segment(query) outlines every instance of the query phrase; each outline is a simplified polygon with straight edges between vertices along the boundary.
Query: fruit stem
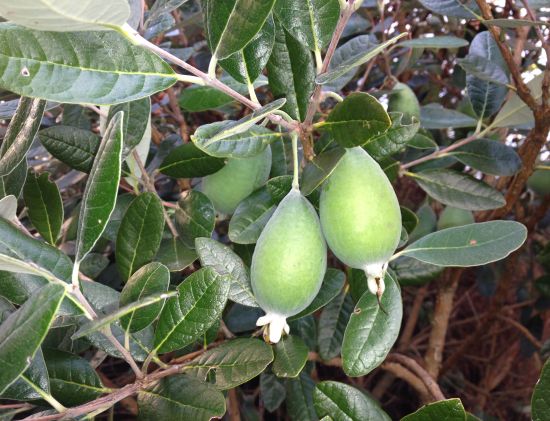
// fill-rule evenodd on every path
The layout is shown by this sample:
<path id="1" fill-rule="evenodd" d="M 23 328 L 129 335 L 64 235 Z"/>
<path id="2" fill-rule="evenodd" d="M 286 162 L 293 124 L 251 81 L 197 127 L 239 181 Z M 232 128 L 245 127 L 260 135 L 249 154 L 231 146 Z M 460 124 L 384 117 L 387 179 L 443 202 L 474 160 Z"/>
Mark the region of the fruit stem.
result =
<path id="1" fill-rule="evenodd" d="M 293 157 L 293 163 L 294 167 L 292 187 L 294 189 L 299 189 L 299 174 L 298 151 L 298 134 L 295 132 L 291 132 L 292 145 Z"/>

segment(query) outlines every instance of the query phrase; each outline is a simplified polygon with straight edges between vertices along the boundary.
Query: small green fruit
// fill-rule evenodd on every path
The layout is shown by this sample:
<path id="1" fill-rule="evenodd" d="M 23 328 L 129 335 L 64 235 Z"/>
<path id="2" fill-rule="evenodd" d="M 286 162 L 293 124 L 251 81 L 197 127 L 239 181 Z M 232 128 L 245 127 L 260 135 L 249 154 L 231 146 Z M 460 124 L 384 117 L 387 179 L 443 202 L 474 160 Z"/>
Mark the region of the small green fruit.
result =
<path id="1" fill-rule="evenodd" d="M 539 195 L 543 196 L 550 195 L 550 170 L 544 169 L 536 170 L 532 174 L 528 179 L 527 184 L 529 188 Z"/>
<path id="2" fill-rule="evenodd" d="M 310 304 L 319 291 L 326 269 L 326 244 L 323 237 L 318 217 L 313 207 L 297 189 L 292 189 L 280 203 L 259 237 L 253 254 L 251 268 L 251 278 L 252 288 L 257 301 L 266 314 L 257 321 L 258 326 L 268 325 L 267 334 L 268 340 L 274 343 L 279 341 L 284 330 L 288 333 L 289 328 L 285 319 L 300 312 Z"/>
<path id="3" fill-rule="evenodd" d="M 474 223 L 475 221 L 474 217 L 471 211 L 466 210 L 447 206 L 443 211 L 440 216 L 437 225 L 438 230 L 440 230 L 448 228 L 461 226 Z"/>
<path id="4" fill-rule="evenodd" d="M 262 186 L 268 179 L 271 167 L 272 158 L 269 145 L 265 150 L 252 157 L 246 158 L 229 158 L 227 164 L 219 171 L 203 178 L 201 190 L 212 202 L 217 211 L 224 214 L 232 214 L 240 202 L 248 196 L 256 189 Z"/>
<path id="5" fill-rule="evenodd" d="M 383 280 L 388 261 L 399 244 L 401 232 L 401 214 L 399 204 L 392 186 L 385 174 L 376 161 L 369 156 L 360 146 L 347 150 L 340 162 L 323 187 L 320 200 L 320 216 L 323 232 L 330 248 L 338 258 L 350 267 L 364 270 L 367 276 L 369 290 L 379 296 L 384 292 Z"/>
<path id="6" fill-rule="evenodd" d="M 397 112 L 406 113 L 419 119 L 420 117 L 420 105 L 415 93 L 408 85 L 401 83 L 397 83 L 389 96 L 388 109 L 389 112 Z"/>

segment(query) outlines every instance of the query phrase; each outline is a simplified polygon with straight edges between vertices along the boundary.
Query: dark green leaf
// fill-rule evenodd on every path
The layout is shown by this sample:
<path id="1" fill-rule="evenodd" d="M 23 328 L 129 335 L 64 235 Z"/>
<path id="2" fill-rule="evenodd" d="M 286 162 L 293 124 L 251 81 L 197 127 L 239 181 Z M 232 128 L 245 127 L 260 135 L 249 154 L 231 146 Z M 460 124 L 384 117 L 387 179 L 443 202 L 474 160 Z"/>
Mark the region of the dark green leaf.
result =
<path id="1" fill-rule="evenodd" d="M 90 119 L 88 115 L 88 109 L 83 106 L 76 104 L 64 104 L 63 106 L 62 125 L 79 128 L 86 130 L 91 130 L 91 123 Z"/>
<path id="2" fill-rule="evenodd" d="M 253 193 L 239 204 L 230 221 L 229 228 L 229 237 L 232 242 L 242 244 L 254 244 L 257 240 L 262 230 L 265 226 L 275 210 L 276 206 L 266 187 L 263 187 Z"/>
<path id="3" fill-rule="evenodd" d="M 0 326 L 0 360 L 4 362 L 0 374 L 0 394 L 16 380 L 18 376 L 28 368 L 38 349 L 45 337 L 55 317 L 57 311 L 65 294 L 65 288 L 59 285 L 51 284 L 45 286 L 35 294 L 21 307 L 7 318 Z"/>
<path id="4" fill-rule="evenodd" d="M 477 18 L 481 13 L 475 1 L 476 0 L 468 0 L 464 1 L 460 0 L 419 0 L 423 6 L 430 10 L 443 15 L 448 16 L 471 19 L 473 18 Z"/>
<path id="5" fill-rule="evenodd" d="M 257 307 L 258 305 L 252 292 L 250 279 L 248 270 L 238 255 L 227 246 L 219 242 L 209 238 L 197 238 L 195 241 L 195 248 L 200 260 L 202 267 L 209 266 L 216 270 L 219 274 L 224 275 L 229 277 L 231 283 L 228 298 L 235 302 L 248 306 Z"/>
<path id="6" fill-rule="evenodd" d="M 20 163 L 9 175 L 0 177 L 0 198 L 12 195 L 18 198 L 24 186 L 27 174 L 27 163 L 25 158 Z"/>
<path id="7" fill-rule="evenodd" d="M 336 147 L 338 148 L 331 149 L 318 155 L 306 165 L 302 173 L 301 188 L 302 193 L 307 196 L 320 186 L 332 173 L 345 153 L 345 148 Z"/>
<path id="8" fill-rule="evenodd" d="M 315 388 L 315 383 L 307 373 L 303 372 L 295 379 L 288 379 L 286 383 L 286 393 L 287 397 L 286 402 L 288 413 L 292 421 L 315 421 L 318 419 L 313 404 L 313 392 Z"/>
<path id="9" fill-rule="evenodd" d="M 124 281 L 128 279 L 135 271 L 153 259 L 157 253 L 161 241 L 164 228 L 163 206 L 161 201 L 155 193 L 146 192 L 141 194 L 132 201 L 123 218 L 119 229 L 116 241 L 116 262 L 120 273 Z"/>
<path id="10" fill-rule="evenodd" d="M 464 39 L 453 36 L 430 36 L 432 37 L 427 37 L 408 40 L 403 41 L 398 45 L 402 46 L 414 48 L 432 48 L 436 49 L 445 48 L 458 48 L 463 47 L 468 45 L 468 41 Z"/>
<path id="11" fill-rule="evenodd" d="M 47 393 L 50 393 L 50 382 L 43 354 L 39 347 L 28 369 L 13 383 L 2 393 L 1 398 L 21 401 L 41 399 L 41 397 L 35 388 L 41 389 Z"/>
<path id="12" fill-rule="evenodd" d="M 500 66 L 489 59 L 485 57 L 476 55 L 469 55 L 462 59 L 457 59 L 457 62 L 467 73 L 472 75 L 479 79 L 498 84 L 508 85 L 510 81 L 507 74 Z"/>
<path id="13" fill-rule="evenodd" d="M 125 213 L 129 206 L 135 198 L 135 196 L 131 194 L 119 194 L 116 200 L 115 207 L 108 223 L 102 236 L 110 241 L 115 242 L 118 232 L 121 223 Z"/>
<path id="14" fill-rule="evenodd" d="M 28 98 L 21 98 L 14 116 L 10 122 L 0 147 L 0 176 L 5 176 L 11 173 L 25 158 L 26 154 L 30 148 L 32 143 L 41 123 L 46 104 L 46 101 Z"/>
<path id="15" fill-rule="evenodd" d="M 226 411 L 224 395 L 213 386 L 188 376 L 177 374 L 163 379 L 149 388 L 141 390 L 138 395 L 139 415 L 141 421 L 157 421 L 161 419 L 186 420 L 208 421 L 214 418 L 221 418 Z"/>
<path id="16" fill-rule="evenodd" d="M 217 347 L 210 349 L 185 366 L 185 372 L 202 380 L 206 380 L 211 373 L 215 374 L 215 384 L 218 389 L 231 389 L 254 378 L 264 371 L 268 364 L 272 362 L 274 357 L 271 347 L 261 340 L 252 338 L 241 338 L 228 341 Z"/>
<path id="17" fill-rule="evenodd" d="M 455 398 L 436 402 L 424 406 L 415 412 L 402 418 L 401 421 L 464 421 L 466 418 L 466 412 L 459 398 Z"/>
<path id="18" fill-rule="evenodd" d="M 210 237 L 215 227 L 215 211 L 212 203 L 205 194 L 195 190 L 191 190 L 178 201 L 178 207 L 175 214 L 176 227 L 180 236 L 180 240 L 188 247 L 195 248 L 195 239 L 199 237 Z"/>
<path id="19" fill-rule="evenodd" d="M 451 152 L 450 155 L 455 157 L 464 164 L 488 174 L 497 175 L 509 176 L 513 175 L 519 171 L 522 165 L 521 159 L 513 148 L 497 141 L 489 139 L 478 139 Z"/>
<path id="20" fill-rule="evenodd" d="M 514 221 L 492 221 L 488 222 L 477 223 L 446 229 L 427 235 L 397 254 L 413 257 L 426 263 L 442 266 L 460 266 L 465 267 L 482 265 L 502 259 L 520 247 L 526 239 L 527 231 L 524 225 Z"/>
<path id="21" fill-rule="evenodd" d="M 455 207 L 468 210 L 485 210 L 499 208 L 505 204 L 505 200 L 501 193 L 497 190 L 483 182 L 463 173 L 452 170 L 444 169 L 433 169 L 415 173 L 406 173 L 411 177 L 432 197 L 444 204 Z"/>
<path id="22" fill-rule="evenodd" d="M 38 133 L 38 137 L 43 145 L 50 154 L 64 163 L 77 170 L 88 173 L 90 172 L 92 167 L 94 158 L 97 154 L 101 141 L 100 137 L 90 131 L 75 127 L 63 126 L 53 126 L 42 130 Z"/>
<path id="23" fill-rule="evenodd" d="M 329 131 L 332 135 L 335 141 L 343 147 L 349 147 L 360 146 L 368 142 L 373 138 L 387 131 L 391 125 L 391 121 L 383 106 L 372 96 L 366 93 L 352 93 L 342 102 L 336 105 L 325 122 L 320 124 L 318 128 L 324 131 Z"/>
<path id="24" fill-rule="evenodd" d="M 278 204 L 290 191 L 292 187 L 292 176 L 288 175 L 283 175 L 272 178 L 266 183 L 266 187 L 270 195 L 274 202 Z M 303 188 L 302 191 L 303 194 Z"/>
<path id="25" fill-rule="evenodd" d="M 394 154 L 402 150 L 416 134 L 420 126 L 419 120 L 415 117 L 411 117 L 402 113 L 394 112 L 390 112 L 389 115 L 392 121 L 391 127 L 385 132 L 370 139 L 367 143 L 363 145 L 364 149 L 368 151 L 370 155 L 377 159 L 381 159 Z"/>
<path id="26" fill-rule="evenodd" d="M 179 104 L 182 109 L 188 112 L 201 112 L 217 108 L 230 103 L 234 101 L 232 97 L 218 90 L 208 86 L 199 86 L 195 85 L 188 88 L 184 89 L 179 97 Z"/>
<path id="27" fill-rule="evenodd" d="M 421 107 L 421 126 L 427 129 L 443 129 L 454 128 L 475 127 L 477 123 L 477 120 L 469 116 L 458 111 L 444 108 L 441 104 L 433 103 Z"/>
<path id="28" fill-rule="evenodd" d="M 409 234 L 415 229 L 419 222 L 419 219 L 413 211 L 406 207 L 402 206 L 400 208 L 401 211 L 402 223 L 403 226 Z"/>
<path id="29" fill-rule="evenodd" d="M 264 372 L 260 376 L 260 395 L 266 410 L 270 412 L 277 410 L 285 399 L 286 395 L 286 390 L 284 384 L 274 374 L 268 374 Z"/>
<path id="30" fill-rule="evenodd" d="M 351 296 L 343 291 L 325 306 L 321 314 L 319 321 L 318 343 L 319 347 L 319 354 L 322 359 L 327 360 L 335 357 L 340 354 L 345 329 L 353 309 L 354 304 Z"/>
<path id="31" fill-rule="evenodd" d="M 32 223 L 45 240 L 54 246 L 59 235 L 63 221 L 63 204 L 59 190 L 54 182 L 49 181 L 49 173 L 44 173 L 38 176 L 32 172 L 27 178 L 24 190 L 24 197 L 30 219 Z"/>
<path id="32" fill-rule="evenodd" d="M 215 321 L 219 319 L 225 306 L 229 290 L 230 283 L 227 278 L 218 274 L 211 268 L 204 268 L 195 272 L 178 286 L 179 297 L 168 299 L 161 313 L 155 335 L 155 352 L 163 353 L 182 348 L 198 339 Z"/>
<path id="33" fill-rule="evenodd" d="M 175 148 L 164 160 L 159 169 L 160 172 L 171 177 L 182 178 L 202 177 L 219 171 L 224 165 L 224 159 L 212 157 L 200 150 L 193 143 L 188 143 Z"/>
<path id="34" fill-rule="evenodd" d="M 442 273 L 443 269 L 441 266 L 437 266 L 425 263 L 408 256 L 401 256 L 391 262 L 390 266 L 401 286 L 408 286 L 412 285 L 414 286 L 423 285 L 437 278 Z"/>
<path id="35" fill-rule="evenodd" d="M 176 237 L 172 237 L 168 239 L 162 240 L 155 260 L 156 260 L 168 267 L 171 272 L 177 272 L 181 271 L 193 263 L 198 257 L 195 250 L 186 246 Z"/>
<path id="36" fill-rule="evenodd" d="M 531 402 L 532 421 L 542 421 L 547 420 L 550 416 L 550 359 L 544 365 L 539 379 L 534 389 Z"/>
<path id="37" fill-rule="evenodd" d="M 304 367 L 308 359 L 308 348 L 304 342 L 300 337 L 291 335 L 285 337 L 274 346 L 275 358 L 272 367 L 273 373 L 279 377 L 290 378 L 294 378 L 298 376 Z"/>
<path id="38" fill-rule="evenodd" d="M 0 26 L 0 67 L 3 71 L 0 87 L 25 96 L 35 97 L 67 103 L 83 103 L 110 104 L 135 100 L 165 89 L 174 84 L 177 80 L 171 67 L 155 54 L 139 46 L 133 44 L 121 35 L 114 31 L 84 32 L 43 32 L 31 30 L 3 22 Z"/>
<path id="39" fill-rule="evenodd" d="M 367 290 L 358 302 L 346 328 L 342 346 L 342 359 L 344 372 L 349 376 L 362 376 L 372 371 L 382 363 L 391 349 L 399 334 L 403 313 L 402 301 L 399 287 L 391 275 L 386 274 L 385 279 L 386 287 L 379 304 L 376 295 Z"/>
<path id="40" fill-rule="evenodd" d="M 147 128 L 149 116 L 151 112 L 151 101 L 149 97 L 145 97 L 140 99 L 128 102 L 118 104 L 109 108 L 109 112 L 107 121 L 110 121 L 119 111 L 123 111 L 123 136 L 124 146 L 123 155 L 127 156 L 133 148 L 137 146 L 143 138 Z"/>

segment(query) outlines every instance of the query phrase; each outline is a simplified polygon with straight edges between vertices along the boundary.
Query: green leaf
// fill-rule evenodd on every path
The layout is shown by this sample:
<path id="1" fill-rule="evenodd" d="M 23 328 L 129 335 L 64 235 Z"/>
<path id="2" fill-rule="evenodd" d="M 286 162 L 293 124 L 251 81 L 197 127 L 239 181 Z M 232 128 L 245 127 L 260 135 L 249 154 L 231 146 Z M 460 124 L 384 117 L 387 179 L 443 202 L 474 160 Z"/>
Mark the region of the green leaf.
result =
<path id="1" fill-rule="evenodd" d="M 303 421 L 307 420 L 314 421 L 318 419 L 313 404 L 313 392 L 315 388 L 315 383 L 306 372 L 302 371 L 296 379 L 288 379 L 286 382 L 286 405 L 288 413 L 292 421 Z"/>
<path id="2" fill-rule="evenodd" d="M 247 46 L 260 30 L 263 26 L 274 5 L 275 0 L 231 0 L 222 2 L 213 0 L 206 0 L 205 8 L 207 35 L 211 50 L 218 59 L 222 59 L 226 58 Z"/>
<path id="3" fill-rule="evenodd" d="M 203 268 L 189 276 L 185 281 L 178 286 L 179 297 L 168 299 L 160 316 L 155 335 L 155 351 L 161 353 L 168 352 L 182 348 L 198 339 L 215 321 L 219 319 L 225 306 L 229 290 L 230 283 L 227 278 L 218 274 L 211 268 Z"/>
<path id="4" fill-rule="evenodd" d="M 426 263 L 442 266 L 454 266 L 465 267 L 482 265 L 503 259 L 518 248 L 525 242 L 527 231 L 523 224 L 513 221 L 489 221 L 491 222 L 476 223 L 442 230 L 429 234 L 418 240 L 394 256 L 403 255 L 413 257 Z"/>
<path id="5" fill-rule="evenodd" d="M 175 214 L 176 228 L 180 236 L 180 240 L 188 247 L 195 248 L 195 239 L 201 237 L 210 237 L 215 227 L 215 210 L 211 202 L 205 194 L 195 190 L 189 190 L 185 195 L 180 198 Z"/>
<path id="6" fill-rule="evenodd" d="M 109 122 L 119 111 L 123 111 L 123 135 L 124 147 L 123 156 L 128 156 L 132 150 L 140 143 L 146 131 L 149 120 L 149 116 L 151 112 L 151 101 L 149 97 L 145 97 L 133 101 L 121 103 L 110 107 L 107 119 Z"/>
<path id="7" fill-rule="evenodd" d="M 275 203 L 279 204 L 290 191 L 292 187 L 292 176 L 288 175 L 283 175 L 281 176 L 274 177 L 267 181 L 266 187 L 271 197 Z"/>
<path id="8" fill-rule="evenodd" d="M 224 415 L 226 410 L 225 397 L 214 386 L 185 375 L 176 374 L 162 379 L 154 385 L 139 391 L 138 396 L 139 416 L 141 421 L 156 421 L 160 419 L 189 420 L 205 421 L 215 418 L 220 418 Z"/>
<path id="9" fill-rule="evenodd" d="M 31 172 L 27 178 L 24 190 L 24 197 L 30 219 L 32 223 L 45 240 L 54 246 L 59 235 L 63 221 L 63 204 L 59 190 L 54 182 L 49 181 L 49 174 L 45 173 L 38 175 Z"/>
<path id="10" fill-rule="evenodd" d="M 55 317 L 57 311 L 65 294 L 65 287 L 58 285 L 50 284 L 42 288 L 17 310 L 8 317 L 0 326 L 0 360 L 4 362 L 0 374 L 0 394 L 16 380 L 18 376 L 28 368 L 37 351 L 45 337 Z"/>
<path id="11" fill-rule="evenodd" d="M 88 31 L 107 30 L 122 27 L 130 16 L 130 9 L 126 0 L 80 0 L 76 8 L 73 0 L 22 0 L 15 2 L 9 1 L 0 3 L 0 15 L 13 22 L 21 25 L 43 31 Z"/>
<path id="12" fill-rule="evenodd" d="M 475 1 L 476 0 L 468 0 L 464 1 L 460 0 L 419 0 L 422 5 L 426 8 L 437 13 L 447 16 L 471 19 L 478 18 L 481 13 Z"/>
<path id="13" fill-rule="evenodd" d="M 16 111 L 5 133 L 0 149 L 0 176 L 5 176 L 9 174 L 24 160 L 27 153 L 41 124 L 43 114 L 46 106 L 46 102 L 42 100 L 27 98 L 22 97 Z"/>
<path id="14" fill-rule="evenodd" d="M 408 233 L 410 233 L 415 229 L 419 222 L 419 219 L 413 211 L 406 207 L 402 206 L 400 206 L 401 215 L 402 219 L 402 224 Z"/>
<path id="15" fill-rule="evenodd" d="M 380 365 L 389 353 L 399 334 L 403 313 L 402 301 L 399 287 L 391 275 L 386 274 L 385 279 L 386 287 L 379 304 L 376 296 L 367 290 L 362 296 L 355 307 L 345 331 L 342 347 L 342 359 L 344 372 L 348 375 L 354 377 L 366 375 Z M 385 314 L 382 308 L 388 313 Z"/>
<path id="16" fill-rule="evenodd" d="M 391 121 L 389 116 L 382 105 L 372 96 L 366 93 L 353 93 L 346 97 L 344 101 L 336 105 L 328 117 L 325 122 L 321 123 L 318 128 L 324 131 L 328 131 L 339 145 L 345 147 L 349 147 L 360 146 L 368 142 L 372 139 L 387 131 L 391 126 Z"/>
<path id="17" fill-rule="evenodd" d="M 91 130 L 91 123 L 90 119 L 88 115 L 88 109 L 80 105 L 76 104 L 63 104 L 62 125 L 79 128 L 86 130 Z"/>
<path id="18" fill-rule="evenodd" d="M 42 130 L 38 133 L 38 138 L 49 153 L 62 162 L 75 169 L 86 173 L 90 172 L 92 167 L 94 158 L 97 154 L 101 141 L 100 137 L 90 131 L 79 128 L 59 125 L 50 127 Z"/>
<path id="19" fill-rule="evenodd" d="M 179 106 L 184 110 L 188 112 L 201 112 L 217 108 L 230 103 L 234 101 L 234 99 L 228 95 L 218 90 L 208 86 L 204 86 L 194 85 L 183 90 L 179 97 Z"/>
<path id="20" fill-rule="evenodd" d="M 341 291 L 345 282 L 345 274 L 340 270 L 332 268 L 328 268 L 325 274 L 323 282 L 320 291 L 308 307 L 297 314 L 287 319 L 289 320 L 293 320 L 301 318 L 317 311 L 333 300 Z"/>
<path id="21" fill-rule="evenodd" d="M 546 23 L 542 21 L 535 21 L 527 19 L 518 19 L 514 17 L 510 19 L 505 18 L 499 19 L 483 20 L 482 23 L 487 26 L 496 26 L 507 29 L 513 29 L 525 26 L 533 26 L 546 25 Z"/>
<path id="22" fill-rule="evenodd" d="M 222 158 L 244 158 L 254 156 L 262 152 L 271 143 L 282 136 L 282 134 L 274 132 L 267 128 L 255 125 L 243 132 L 219 139 L 216 135 L 223 132 L 232 125 L 233 121 L 227 120 L 200 126 L 191 137 L 194 144 L 205 153 L 211 156 Z"/>
<path id="23" fill-rule="evenodd" d="M 165 89 L 174 84 L 177 80 L 171 67 L 159 57 L 145 49 L 132 43 L 121 35 L 113 31 L 89 32 L 44 32 L 31 30 L 3 22 L 0 26 L 0 70 L 3 74 L 0 87 L 24 96 L 34 97 L 67 103 L 80 103 L 111 104 L 139 99 Z"/>
<path id="24" fill-rule="evenodd" d="M 175 148 L 164 160 L 159 169 L 160 172 L 166 175 L 177 178 L 185 178 L 202 177 L 219 171 L 225 164 L 224 159 L 212 157 L 199 149 L 193 143 L 188 143 Z"/>
<path id="25" fill-rule="evenodd" d="M 42 351 L 39 347 L 28 369 L 13 383 L 2 393 L 1 398 L 22 401 L 42 399 L 36 388 L 40 389 L 47 393 L 50 393 L 50 383 L 47 369 Z"/>
<path id="26" fill-rule="evenodd" d="M 286 378 L 294 378 L 298 376 L 304 367 L 308 359 L 308 348 L 304 342 L 300 337 L 291 335 L 285 337 L 274 346 L 275 357 L 272 368 L 274 374 L 279 377 Z"/>
<path id="27" fill-rule="evenodd" d="M 462 59 L 457 59 L 457 62 L 467 73 L 472 75 L 479 79 L 489 82 L 505 85 L 510 84 L 509 78 L 505 71 L 498 65 L 486 57 L 475 55 L 469 55 Z"/>
<path id="28" fill-rule="evenodd" d="M 76 355 L 63 351 L 51 349 L 44 349 L 44 355 L 50 379 L 51 394 L 54 398 L 64 405 L 69 406 L 75 406 L 80 405 L 95 399 L 103 394 L 105 390 L 97 373 L 87 360 Z"/>
<path id="29" fill-rule="evenodd" d="M 310 98 L 314 88 L 315 71 L 312 56 L 310 51 L 285 30 L 280 22 L 276 19 L 275 24 L 275 43 L 267 65 L 269 85 L 275 98 L 286 98 L 287 102 L 283 108 L 293 119 L 301 120 L 305 117 Z"/>
<path id="30" fill-rule="evenodd" d="M 522 163 L 521 159 L 513 148 L 497 141 L 489 139 L 478 139 L 450 152 L 450 155 L 455 157 L 464 164 L 488 174 L 494 175 L 511 176 L 518 172 L 521 169 Z"/>
<path id="31" fill-rule="evenodd" d="M 122 290 L 120 297 L 120 305 L 125 306 L 142 301 L 143 298 L 165 293 L 168 289 L 170 282 L 170 273 L 167 267 L 158 262 L 154 262 L 142 267 L 132 275 Z M 153 304 L 136 310 L 121 318 L 120 323 L 124 330 L 135 332 L 142 330 L 151 324 L 159 315 L 164 305 L 164 299 Z"/>
<path id="32" fill-rule="evenodd" d="M 460 128 L 475 127 L 477 123 L 477 120 L 469 116 L 458 111 L 444 108 L 441 104 L 436 103 L 432 103 L 421 107 L 421 126 L 427 129 L 437 129 Z"/>
<path id="33" fill-rule="evenodd" d="M 455 398 L 436 402 L 424 406 L 415 412 L 402 418 L 401 421 L 464 421 L 466 418 L 466 412 L 459 398 Z"/>
<path id="34" fill-rule="evenodd" d="M 161 242 L 165 222 L 163 214 L 163 205 L 156 193 L 145 192 L 136 197 L 129 206 L 125 213 L 119 228 L 116 241 L 116 248 L 115 253 L 117 266 L 124 281 L 128 279 L 134 272 L 145 264 L 151 261 L 156 255 Z"/>
<path id="35" fill-rule="evenodd" d="M 421 124 L 417 118 L 397 112 L 390 112 L 389 115 L 392 121 L 391 127 L 385 132 L 370 139 L 367 143 L 363 145 L 364 149 L 372 156 L 377 159 L 382 159 L 401 151 L 416 134 Z"/>
<path id="36" fill-rule="evenodd" d="M 443 272 L 443 267 L 429 264 L 420 261 L 408 256 L 401 256 L 391 262 L 390 267 L 393 271 L 396 278 L 402 286 L 409 286 L 411 285 L 416 286 L 423 285 L 436 279 Z"/>
<path id="37" fill-rule="evenodd" d="M 26 158 L 20 162 L 20 163 L 9 175 L 0 177 L 0 198 L 12 195 L 16 197 L 19 197 L 24 185 L 26 179 L 27 173 L 27 167 L 28 169 Z"/>
<path id="38" fill-rule="evenodd" d="M 464 39 L 453 36 L 434 36 L 430 37 L 426 37 L 408 40 L 403 41 L 398 45 L 413 48 L 432 48 L 437 49 L 446 48 L 450 48 L 450 49 L 463 47 L 468 45 L 468 41 Z"/>
<path id="39" fill-rule="evenodd" d="M 118 232 L 121 223 L 125 213 L 131 203 L 136 197 L 132 194 L 119 194 L 116 200 L 115 207 L 108 223 L 102 236 L 110 241 L 115 242 Z"/>
<path id="40" fill-rule="evenodd" d="M 170 237 L 172 238 L 162 240 L 155 260 L 156 260 L 168 267 L 171 272 L 177 272 L 181 271 L 193 263 L 198 257 L 195 250 L 186 246 L 176 237 Z"/>
<path id="41" fill-rule="evenodd" d="M 286 390 L 284 384 L 275 375 L 264 372 L 260 376 L 260 395 L 265 408 L 269 412 L 273 412 L 278 409 L 286 397 Z"/>
<path id="42" fill-rule="evenodd" d="M 232 217 L 229 224 L 229 237 L 232 242 L 240 244 L 255 244 L 265 226 L 275 210 L 276 206 L 266 187 L 264 186 L 253 193 L 245 199 L 239 204 Z"/>
<path id="43" fill-rule="evenodd" d="M 307 163 L 302 174 L 301 187 L 302 195 L 303 193 L 306 197 L 319 187 L 332 173 L 339 163 L 345 152 L 344 148 L 336 147 L 338 148 L 331 149 L 318 155 L 316 155 L 314 159 Z"/>
<path id="44" fill-rule="evenodd" d="M 228 298 L 233 301 L 246 306 L 257 307 L 258 305 L 252 291 L 250 277 L 247 269 L 240 257 L 227 246 L 219 242 L 209 238 L 196 238 L 195 243 L 195 248 L 203 267 L 211 267 L 220 274 L 228 277 L 231 283 Z"/>
<path id="45" fill-rule="evenodd" d="M 104 230 L 114 209 L 116 200 L 121 171 L 122 135 L 123 112 L 112 118 L 106 130 L 89 176 L 84 192 L 79 217 L 75 258 L 77 266 L 92 249 Z"/>
<path id="46" fill-rule="evenodd" d="M 323 417 L 327 416 L 336 421 L 362 421 L 366 419 L 385 421 L 390 421 L 391 419 L 380 407 L 376 401 L 355 388 L 346 384 L 333 381 L 324 381 L 317 384 L 313 394 L 313 403 L 318 416 Z"/>
<path id="47" fill-rule="evenodd" d="M 227 58 L 219 61 L 220 66 L 225 70 L 236 80 L 244 84 L 255 81 L 261 73 L 266 65 L 273 48 L 275 40 L 275 30 L 273 16 L 269 15 L 261 29 L 246 47 L 238 51 Z"/>
<path id="48" fill-rule="evenodd" d="M 218 389 L 230 389 L 242 384 L 254 378 L 264 371 L 267 366 L 273 361 L 273 352 L 270 346 L 261 340 L 252 338 L 240 338 L 225 342 L 219 346 L 211 349 L 207 351 L 185 366 L 185 372 L 202 380 L 206 380 L 210 374 L 214 374 L 215 384 Z"/>
<path id="49" fill-rule="evenodd" d="M 535 386 L 531 401 L 531 412 L 533 421 L 542 421 L 547 420 L 550 416 L 550 359 L 543 366 L 539 380 Z"/>
<path id="50" fill-rule="evenodd" d="M 402 33 L 381 44 L 372 44 L 371 42 L 367 42 L 367 44 L 370 48 L 357 51 L 358 44 L 350 45 L 350 51 L 348 51 L 348 57 L 340 62 L 337 66 L 333 65 L 328 71 L 317 76 L 315 80 L 317 84 L 324 85 L 338 80 L 348 74 L 354 69 L 366 63 L 378 55 L 388 47 L 407 35 L 407 33 Z"/>
<path id="51" fill-rule="evenodd" d="M 505 200 L 501 193 L 492 187 L 483 182 L 478 180 L 471 176 L 453 170 L 445 169 L 433 169 L 415 173 L 407 173 L 407 175 L 413 178 L 420 186 L 424 190 L 433 198 L 444 204 L 455 207 L 468 210 L 485 210 L 498 208 L 505 205 Z"/>
<path id="52" fill-rule="evenodd" d="M 351 296 L 343 291 L 325 306 L 321 314 L 319 321 L 318 341 L 320 357 L 324 360 L 328 360 L 335 357 L 340 354 L 345 329 L 353 309 L 354 304 Z"/>
<path id="53" fill-rule="evenodd" d="M 26 274 L 38 276 L 42 277 L 52 282 L 56 282 L 59 284 L 63 281 L 60 281 L 53 275 L 49 272 L 37 266 L 32 263 L 21 260 L 4 254 L 0 254 L 0 270 L 10 272 L 17 274 Z"/>
<path id="54" fill-rule="evenodd" d="M 329 42 L 336 27 L 340 13 L 340 5 L 338 0 L 278 0 L 274 8 L 274 12 L 278 19 L 289 33 L 301 43 L 313 51 L 321 51 Z"/>

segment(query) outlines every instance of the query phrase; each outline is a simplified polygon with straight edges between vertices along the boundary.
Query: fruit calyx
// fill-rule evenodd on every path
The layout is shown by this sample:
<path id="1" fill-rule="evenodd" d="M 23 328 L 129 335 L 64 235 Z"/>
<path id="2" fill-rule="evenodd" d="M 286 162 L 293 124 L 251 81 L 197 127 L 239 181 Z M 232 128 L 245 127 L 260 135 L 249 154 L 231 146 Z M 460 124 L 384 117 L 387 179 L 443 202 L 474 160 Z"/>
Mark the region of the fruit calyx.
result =
<path id="1" fill-rule="evenodd" d="M 265 342 L 278 343 L 282 336 L 283 332 L 288 334 L 290 330 L 289 326 L 286 321 L 286 317 L 278 314 L 272 313 L 267 313 L 266 315 L 259 317 L 256 323 L 257 326 L 265 326 L 264 334 L 263 334 Z"/>
<path id="2" fill-rule="evenodd" d="M 381 298 L 385 290 L 385 284 L 384 279 L 388 264 L 387 261 L 383 263 L 376 263 L 367 265 L 364 270 L 365 274 L 367 278 L 367 284 L 369 291 L 377 297 L 378 304 L 381 310 L 386 314 L 388 314 L 381 303 Z"/>

